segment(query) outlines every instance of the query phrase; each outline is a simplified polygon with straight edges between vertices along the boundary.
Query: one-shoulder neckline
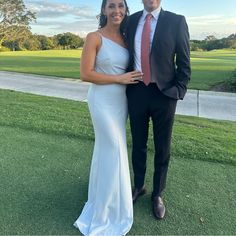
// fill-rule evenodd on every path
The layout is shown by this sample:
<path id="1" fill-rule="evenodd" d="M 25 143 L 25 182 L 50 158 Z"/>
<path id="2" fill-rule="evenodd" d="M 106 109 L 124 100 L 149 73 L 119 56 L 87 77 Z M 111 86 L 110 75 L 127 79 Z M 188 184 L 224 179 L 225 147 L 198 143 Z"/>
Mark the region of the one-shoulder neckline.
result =
<path id="1" fill-rule="evenodd" d="M 123 46 L 116 42 L 104 36 L 100 33 L 101 37 L 106 39 L 117 45 L 122 48 L 126 50 L 128 50 L 128 48 L 123 47 Z"/>

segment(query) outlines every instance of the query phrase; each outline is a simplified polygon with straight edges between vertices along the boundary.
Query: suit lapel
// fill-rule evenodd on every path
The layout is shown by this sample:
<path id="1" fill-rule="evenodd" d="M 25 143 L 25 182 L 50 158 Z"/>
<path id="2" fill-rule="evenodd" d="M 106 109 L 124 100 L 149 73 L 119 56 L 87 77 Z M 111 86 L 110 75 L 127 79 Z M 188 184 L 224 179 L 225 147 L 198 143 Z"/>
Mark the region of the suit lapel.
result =
<path id="1" fill-rule="evenodd" d="M 129 28 L 130 32 L 130 42 L 132 46 L 133 51 L 134 49 L 134 41 L 136 32 L 140 17 L 142 16 L 143 11 L 141 11 L 137 13 L 133 19 L 133 24 L 131 24 Z"/>
<path id="2" fill-rule="evenodd" d="M 159 42 L 158 41 L 158 39 L 161 33 L 164 29 L 165 23 L 164 24 L 165 20 L 165 16 L 164 18 L 165 12 L 165 11 L 161 9 L 159 17 L 157 23 L 155 30 L 153 39 L 152 43 L 151 52 L 151 54 L 155 43 Z"/>

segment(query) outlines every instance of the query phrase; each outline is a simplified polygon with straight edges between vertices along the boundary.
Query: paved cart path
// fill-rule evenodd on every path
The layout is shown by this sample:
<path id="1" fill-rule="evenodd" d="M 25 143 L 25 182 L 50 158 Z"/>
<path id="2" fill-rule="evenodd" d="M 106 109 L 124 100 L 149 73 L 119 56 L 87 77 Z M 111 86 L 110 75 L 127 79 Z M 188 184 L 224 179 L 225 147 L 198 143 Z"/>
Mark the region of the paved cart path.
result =
<path id="1" fill-rule="evenodd" d="M 77 101 L 86 101 L 87 91 L 88 91 L 89 83 L 78 80 L 72 79 L 62 78 L 47 76 L 19 73 L 12 72 L 0 71 L 0 88 L 7 89 L 40 95 L 69 99 Z M 178 101 L 177 109 L 176 113 L 183 115 L 195 116 L 209 118 L 221 120 L 225 120 L 236 121 L 236 94 L 232 93 L 227 93 L 206 91 L 192 90 L 188 90 L 188 91 L 183 101 Z"/>

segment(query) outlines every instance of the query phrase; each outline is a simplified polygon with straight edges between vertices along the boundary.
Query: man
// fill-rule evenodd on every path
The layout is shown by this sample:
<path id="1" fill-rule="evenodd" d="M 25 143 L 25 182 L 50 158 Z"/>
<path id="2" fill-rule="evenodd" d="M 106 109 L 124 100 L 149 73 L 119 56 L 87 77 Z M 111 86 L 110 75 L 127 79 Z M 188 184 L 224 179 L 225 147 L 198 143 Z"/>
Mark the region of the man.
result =
<path id="1" fill-rule="evenodd" d="M 190 65 L 189 32 L 184 16 L 179 15 L 163 10 L 160 5 L 162 0 L 143 0 L 144 10 L 131 15 L 129 21 L 127 31 L 127 38 L 130 55 L 129 71 L 134 69 L 143 72 L 143 81 L 137 84 L 128 86 L 127 91 L 128 105 L 132 137 L 133 144 L 132 151 L 132 160 L 134 175 L 134 179 L 133 202 L 135 203 L 138 198 L 146 192 L 144 183 L 145 179 L 149 121 L 151 118 L 153 125 L 154 142 L 155 150 L 152 200 L 154 216 L 158 219 L 162 219 L 165 214 L 165 208 L 162 197 L 162 193 L 165 187 L 170 154 L 171 137 L 177 100 L 183 99 L 187 89 L 187 84 L 190 79 L 191 70 Z"/>

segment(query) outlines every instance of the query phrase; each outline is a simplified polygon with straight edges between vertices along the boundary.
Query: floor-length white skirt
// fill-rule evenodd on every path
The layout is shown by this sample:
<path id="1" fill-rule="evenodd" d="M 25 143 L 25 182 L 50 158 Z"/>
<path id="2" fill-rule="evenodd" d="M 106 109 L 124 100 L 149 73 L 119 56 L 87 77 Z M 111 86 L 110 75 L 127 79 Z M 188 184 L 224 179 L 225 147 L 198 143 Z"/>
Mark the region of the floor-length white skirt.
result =
<path id="1" fill-rule="evenodd" d="M 88 97 L 88 104 L 91 115 L 95 133 L 95 142 L 90 174 L 88 196 L 88 200 L 83 209 L 81 214 L 74 224 L 84 235 L 115 235 L 125 235 L 131 228 L 133 221 L 133 210 L 130 177 L 127 152 L 126 136 L 127 102 L 125 92 L 125 86 L 116 84 L 108 85 L 96 85 L 92 84 L 89 90 Z"/>

